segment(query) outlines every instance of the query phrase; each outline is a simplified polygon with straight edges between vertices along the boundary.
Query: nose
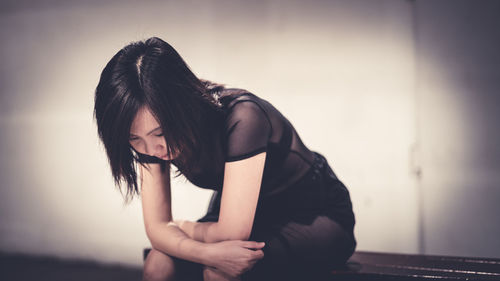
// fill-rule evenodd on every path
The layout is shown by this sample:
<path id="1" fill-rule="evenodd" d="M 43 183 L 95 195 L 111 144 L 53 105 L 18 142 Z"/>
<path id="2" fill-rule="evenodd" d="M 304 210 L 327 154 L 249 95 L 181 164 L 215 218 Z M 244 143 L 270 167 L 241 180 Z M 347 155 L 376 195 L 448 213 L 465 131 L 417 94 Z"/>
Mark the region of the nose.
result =
<path id="1" fill-rule="evenodd" d="M 154 156 L 160 158 L 165 154 L 163 145 L 159 143 L 155 143 L 147 144 L 147 142 L 145 146 L 146 154 Z"/>

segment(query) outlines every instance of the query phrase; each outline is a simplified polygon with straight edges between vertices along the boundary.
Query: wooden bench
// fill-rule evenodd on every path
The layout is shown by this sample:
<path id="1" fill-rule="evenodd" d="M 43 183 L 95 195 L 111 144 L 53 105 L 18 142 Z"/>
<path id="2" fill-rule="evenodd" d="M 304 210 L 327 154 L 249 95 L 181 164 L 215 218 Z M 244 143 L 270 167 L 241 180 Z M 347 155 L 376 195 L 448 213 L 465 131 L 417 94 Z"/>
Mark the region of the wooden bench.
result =
<path id="1" fill-rule="evenodd" d="M 332 280 L 500 280 L 500 259 L 493 259 L 445 256 L 419 255 L 397 254 L 367 252 L 357 251 L 348 261 L 345 268 L 333 271 L 333 275 Z"/>
<path id="2" fill-rule="evenodd" d="M 426 281 L 433 280 L 500 280 L 500 259 L 493 259 L 461 257 L 422 255 L 399 254 L 356 251 L 348 261 L 345 267 L 333 270 L 330 280 L 348 281 L 359 280 L 412 280 L 410 281 L 422 280 Z M 142 252 L 144 260 L 151 249 L 147 248 Z"/>

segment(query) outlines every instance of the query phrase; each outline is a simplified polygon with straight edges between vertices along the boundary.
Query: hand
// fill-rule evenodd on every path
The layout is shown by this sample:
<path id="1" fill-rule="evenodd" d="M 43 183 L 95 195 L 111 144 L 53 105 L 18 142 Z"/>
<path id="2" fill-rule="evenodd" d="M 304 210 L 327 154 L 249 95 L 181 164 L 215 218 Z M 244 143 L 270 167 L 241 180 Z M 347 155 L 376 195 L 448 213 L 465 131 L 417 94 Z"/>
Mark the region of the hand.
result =
<path id="1" fill-rule="evenodd" d="M 234 240 L 224 241 L 210 244 L 210 263 L 209 265 L 233 278 L 241 275 L 253 267 L 256 262 L 264 257 L 262 249 L 265 245 L 265 243 L 261 242 Z"/>

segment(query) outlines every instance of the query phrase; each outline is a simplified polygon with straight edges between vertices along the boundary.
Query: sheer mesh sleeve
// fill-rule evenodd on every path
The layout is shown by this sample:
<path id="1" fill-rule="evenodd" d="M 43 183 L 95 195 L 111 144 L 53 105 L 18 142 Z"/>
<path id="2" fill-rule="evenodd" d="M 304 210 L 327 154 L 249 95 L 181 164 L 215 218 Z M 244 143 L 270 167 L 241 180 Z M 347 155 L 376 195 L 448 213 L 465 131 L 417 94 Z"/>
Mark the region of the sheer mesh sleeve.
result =
<path id="1" fill-rule="evenodd" d="M 226 157 L 226 161 L 229 162 L 245 159 L 267 150 L 267 145 L 272 131 L 271 124 L 265 111 L 256 103 L 249 100 L 239 101 L 233 105 L 228 115 L 226 122 L 226 138 L 227 144 Z"/>

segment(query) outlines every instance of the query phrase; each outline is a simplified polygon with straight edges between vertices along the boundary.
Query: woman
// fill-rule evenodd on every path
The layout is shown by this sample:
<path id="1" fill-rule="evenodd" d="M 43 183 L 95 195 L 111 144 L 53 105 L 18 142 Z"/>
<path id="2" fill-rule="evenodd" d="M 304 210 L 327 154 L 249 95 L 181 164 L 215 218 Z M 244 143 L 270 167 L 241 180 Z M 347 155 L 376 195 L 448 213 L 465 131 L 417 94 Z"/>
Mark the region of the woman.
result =
<path id="1" fill-rule="evenodd" d="M 144 41 L 131 43 L 118 52 L 108 63 L 102 73 L 95 94 L 95 114 L 99 136 L 105 147 L 115 182 L 119 187 L 122 182 L 127 186 L 127 200 L 136 195 L 141 195 L 146 233 L 153 247 L 144 264 L 144 280 L 282 280 L 326 274 L 335 266 L 343 264 L 353 252 L 356 244 L 353 233 L 354 217 L 348 191 L 335 175 L 322 155 L 311 151 L 305 146 L 288 120 L 268 102 L 245 90 L 228 88 L 195 77 L 178 53 L 167 43 L 156 37 Z M 197 222 L 174 221 L 171 212 L 170 173 L 171 166 L 197 186 L 215 190 L 207 214 Z M 137 169 L 140 176 L 140 190 L 137 181 Z"/>

